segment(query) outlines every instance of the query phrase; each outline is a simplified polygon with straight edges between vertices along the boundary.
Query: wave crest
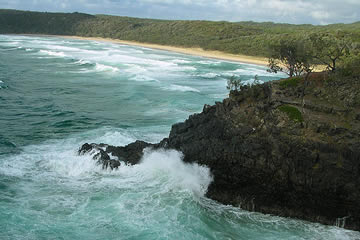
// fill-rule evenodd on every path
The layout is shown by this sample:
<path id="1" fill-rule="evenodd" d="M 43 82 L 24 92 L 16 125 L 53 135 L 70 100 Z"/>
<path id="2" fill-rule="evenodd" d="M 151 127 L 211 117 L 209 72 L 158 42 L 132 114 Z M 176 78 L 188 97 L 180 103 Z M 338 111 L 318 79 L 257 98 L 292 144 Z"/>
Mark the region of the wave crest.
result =
<path id="1" fill-rule="evenodd" d="M 40 54 L 41 53 L 51 56 L 60 57 L 66 57 L 66 56 L 64 52 L 57 52 L 46 50 L 40 50 Z"/>
<path id="2" fill-rule="evenodd" d="M 103 72 L 118 72 L 119 70 L 119 68 L 115 67 L 102 64 L 96 63 L 95 68 L 96 71 Z"/>
<path id="3" fill-rule="evenodd" d="M 178 85 L 174 84 L 171 85 L 166 87 L 162 87 L 162 89 L 172 91 L 189 92 L 195 92 L 199 93 L 200 91 L 200 90 L 187 86 Z"/>
<path id="4" fill-rule="evenodd" d="M 171 187 L 183 189 L 190 190 L 197 195 L 204 196 L 207 190 L 209 185 L 213 179 L 210 173 L 210 169 L 204 166 L 201 166 L 195 163 L 190 164 L 183 162 L 183 155 L 181 152 L 174 150 L 163 150 L 165 149 L 157 150 L 145 149 L 143 158 L 140 163 L 139 168 L 142 172 L 148 176 L 153 177 L 160 178 L 164 176 L 166 177 Z"/>

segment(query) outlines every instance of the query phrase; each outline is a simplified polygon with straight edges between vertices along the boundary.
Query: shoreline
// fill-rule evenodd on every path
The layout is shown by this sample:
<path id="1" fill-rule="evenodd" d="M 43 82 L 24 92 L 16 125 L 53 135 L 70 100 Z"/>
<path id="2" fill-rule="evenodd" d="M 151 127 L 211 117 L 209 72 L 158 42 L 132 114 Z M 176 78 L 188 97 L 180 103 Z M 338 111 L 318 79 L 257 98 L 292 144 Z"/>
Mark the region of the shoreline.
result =
<path id="1" fill-rule="evenodd" d="M 143 47 L 152 49 L 161 50 L 179 53 L 189 55 L 208 58 L 213 59 L 221 60 L 230 61 L 247 64 L 252 64 L 262 66 L 267 66 L 268 62 L 268 59 L 264 57 L 258 57 L 242 55 L 232 54 L 226 53 L 219 51 L 212 51 L 204 50 L 201 48 L 193 48 L 177 47 L 173 46 L 156 44 L 148 43 L 144 43 L 133 41 L 120 40 L 116 39 L 97 37 L 86 37 L 76 36 L 58 35 L 36 34 L 15 34 L 13 35 L 33 36 L 56 37 L 81 40 L 88 40 L 95 41 L 108 42 L 126 45 L 133 46 Z"/>

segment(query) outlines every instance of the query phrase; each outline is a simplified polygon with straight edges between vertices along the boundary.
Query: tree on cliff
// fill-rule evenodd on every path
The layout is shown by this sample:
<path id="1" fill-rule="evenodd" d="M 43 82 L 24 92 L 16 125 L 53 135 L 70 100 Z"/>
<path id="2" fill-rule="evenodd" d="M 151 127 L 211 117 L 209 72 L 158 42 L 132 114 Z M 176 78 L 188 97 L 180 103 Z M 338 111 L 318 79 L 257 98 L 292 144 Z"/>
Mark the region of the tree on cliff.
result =
<path id="1" fill-rule="evenodd" d="M 318 63 L 326 65 L 328 71 L 335 72 L 337 69 L 337 62 L 350 55 L 354 48 L 356 47 L 351 40 L 349 40 L 346 36 L 339 34 L 337 36 L 332 34 L 311 34 L 310 38 L 312 45 L 314 55 L 314 59 L 319 62 Z"/>
<path id="2" fill-rule="evenodd" d="M 268 63 L 268 72 L 276 73 L 281 72 L 285 73 L 291 77 L 295 76 L 299 76 L 303 74 L 308 72 L 311 68 L 311 64 L 313 59 L 311 49 L 308 42 L 309 41 L 297 39 L 282 39 L 275 43 L 270 46 L 272 53 L 271 57 Z"/>
<path id="3" fill-rule="evenodd" d="M 303 76 L 303 86 L 301 96 L 302 101 L 301 103 L 302 107 L 302 111 L 304 112 L 305 100 L 305 91 L 308 84 L 308 80 L 311 73 L 313 72 L 314 68 L 313 50 L 308 39 L 282 39 L 276 44 L 272 45 L 272 52 L 273 50 L 272 58 L 269 59 L 268 70 L 270 72 L 276 73 L 280 71 L 285 73 L 289 75 L 289 77 L 298 76 Z"/>

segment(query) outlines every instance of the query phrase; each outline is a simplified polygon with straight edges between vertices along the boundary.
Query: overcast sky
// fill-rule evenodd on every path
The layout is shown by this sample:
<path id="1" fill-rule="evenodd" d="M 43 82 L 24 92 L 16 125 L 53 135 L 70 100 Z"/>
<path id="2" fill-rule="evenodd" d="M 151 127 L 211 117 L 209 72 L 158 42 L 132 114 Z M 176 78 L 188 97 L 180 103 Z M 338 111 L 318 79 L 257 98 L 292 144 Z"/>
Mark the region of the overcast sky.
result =
<path id="1" fill-rule="evenodd" d="M 342 23 L 348 23 L 360 21 L 360 0 L 0 0 L 0 8 L 56 12 L 72 12 L 76 11 L 94 14 L 106 14 L 147 18 L 170 19 L 188 19 L 240 21 L 255 21 L 259 22 L 266 21 L 301 24 L 304 23 L 319 24 Z"/>

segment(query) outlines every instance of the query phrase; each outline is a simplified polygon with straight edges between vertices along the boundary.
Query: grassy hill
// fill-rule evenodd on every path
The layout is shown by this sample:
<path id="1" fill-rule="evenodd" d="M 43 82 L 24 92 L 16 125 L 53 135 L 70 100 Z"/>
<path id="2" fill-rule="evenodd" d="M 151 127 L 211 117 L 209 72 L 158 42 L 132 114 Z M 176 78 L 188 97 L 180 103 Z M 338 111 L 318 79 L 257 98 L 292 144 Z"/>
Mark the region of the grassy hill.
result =
<path id="1" fill-rule="evenodd" d="M 256 56 L 269 56 L 269 52 L 268 47 L 270 43 L 282 37 L 303 37 L 315 32 L 328 32 L 336 34 L 341 34 L 350 36 L 356 42 L 360 42 L 360 22 L 349 24 L 335 24 L 324 26 L 283 24 L 278 24 L 270 22 L 259 23 L 255 22 L 227 22 L 223 21 L 219 22 L 209 21 L 177 21 L 135 18 L 104 15 L 92 15 L 80 13 L 56 13 L 7 10 L 4 9 L 0 11 L 0 34 L 9 34 L 9 33 L 70 35 L 94 37 L 102 37 L 158 44 L 185 47 L 200 47 L 206 50 L 217 50 L 229 53 Z"/>

